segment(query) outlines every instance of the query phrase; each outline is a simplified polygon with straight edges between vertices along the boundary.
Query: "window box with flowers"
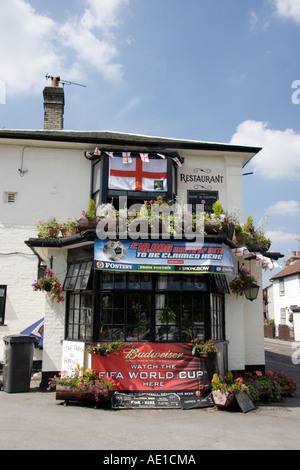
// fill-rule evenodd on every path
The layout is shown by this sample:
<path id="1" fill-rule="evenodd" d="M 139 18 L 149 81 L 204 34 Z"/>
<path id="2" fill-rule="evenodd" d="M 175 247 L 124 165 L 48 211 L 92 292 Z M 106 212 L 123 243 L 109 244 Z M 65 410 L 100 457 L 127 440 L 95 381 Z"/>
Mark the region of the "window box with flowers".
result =
<path id="1" fill-rule="evenodd" d="M 78 224 L 77 219 L 73 220 L 70 217 L 66 219 L 68 221 L 61 224 L 59 224 L 60 230 L 63 237 L 66 237 L 74 235 L 77 233 L 78 233 Z"/>
<path id="2" fill-rule="evenodd" d="M 270 401 L 280 401 L 284 396 L 293 394 L 297 391 L 296 381 L 281 370 L 273 371 L 268 371 L 265 375 L 259 370 L 251 373 L 245 373 L 244 377 L 245 385 L 247 386 L 248 394 L 253 401 L 269 400 Z"/>
<path id="3" fill-rule="evenodd" d="M 50 270 L 46 269 L 44 275 L 39 279 L 35 281 L 32 285 L 34 291 L 43 291 L 49 293 L 51 301 L 51 306 L 53 306 L 55 300 L 58 304 L 59 303 L 64 301 L 64 297 L 62 295 L 63 290 L 62 285 L 59 281 Z"/>
<path id="4" fill-rule="evenodd" d="M 59 236 L 60 230 L 58 222 L 57 222 L 55 217 L 52 218 L 48 220 L 49 221 L 44 222 L 40 220 L 37 225 L 38 235 L 39 238 L 55 238 Z"/>
<path id="5" fill-rule="evenodd" d="M 271 240 L 265 236 L 261 226 L 257 228 L 254 227 L 253 218 L 250 214 L 247 219 L 245 224 L 236 223 L 234 229 L 235 229 L 234 236 L 236 243 L 240 246 L 255 247 L 259 252 L 259 250 L 264 252 L 268 251 L 271 245 Z"/>
<path id="6" fill-rule="evenodd" d="M 56 400 L 64 400 L 66 406 L 71 401 L 78 401 L 91 402 L 95 404 L 104 403 L 108 403 L 111 396 L 111 392 L 116 386 L 116 382 L 107 377 L 99 378 L 99 374 L 95 370 L 80 368 L 79 365 L 72 375 L 65 372 L 60 372 L 58 376 L 54 376 L 49 382 L 48 390 L 55 388 L 56 392 Z"/>

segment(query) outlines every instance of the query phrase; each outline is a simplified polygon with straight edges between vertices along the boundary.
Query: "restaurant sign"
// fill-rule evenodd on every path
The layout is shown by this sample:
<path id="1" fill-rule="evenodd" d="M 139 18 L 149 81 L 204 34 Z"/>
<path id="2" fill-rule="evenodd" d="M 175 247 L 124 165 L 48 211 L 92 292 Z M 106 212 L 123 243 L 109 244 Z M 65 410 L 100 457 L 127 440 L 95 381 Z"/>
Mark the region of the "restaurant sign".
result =
<path id="1" fill-rule="evenodd" d="M 199 168 L 189 168 L 184 166 L 180 168 L 178 179 L 179 186 L 189 190 L 209 190 L 226 191 L 225 170 L 223 169 Z"/>
<path id="2" fill-rule="evenodd" d="M 178 241 L 156 241 L 108 240 L 96 239 L 94 246 L 94 268 L 99 270 L 139 272 L 161 272 L 211 273 L 234 274 L 232 255 L 230 248 L 224 244 L 188 242 Z"/>
<path id="3" fill-rule="evenodd" d="M 210 382 L 211 378 L 208 373 L 204 359 L 192 355 L 192 349 L 190 344 L 178 343 L 132 343 L 117 352 L 108 356 L 100 356 L 92 353 L 92 368 L 98 372 L 100 378 L 107 376 L 116 381 L 118 385 L 114 402 L 114 406 L 119 408 L 132 407 L 175 407 L 188 408 L 206 406 L 211 406 L 210 391 Z"/>

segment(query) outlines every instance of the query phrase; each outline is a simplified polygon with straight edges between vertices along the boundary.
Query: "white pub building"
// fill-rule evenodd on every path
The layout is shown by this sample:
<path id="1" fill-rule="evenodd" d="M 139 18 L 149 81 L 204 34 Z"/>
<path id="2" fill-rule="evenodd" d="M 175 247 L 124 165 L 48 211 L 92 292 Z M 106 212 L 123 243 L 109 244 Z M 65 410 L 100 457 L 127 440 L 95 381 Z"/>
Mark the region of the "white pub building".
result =
<path id="1" fill-rule="evenodd" d="M 154 214 L 158 206 L 154 201 L 167 201 L 191 211 L 200 206 L 209 215 L 215 202 L 220 201 L 226 214 L 236 214 L 243 223 L 243 169 L 261 148 L 110 132 L 62 131 L 64 92 L 55 79 L 51 86 L 44 89 L 44 130 L 0 130 L 0 189 L 2 193 L 0 203 L 0 363 L 4 360 L 2 338 L 7 335 L 18 334 L 42 320 L 43 330 L 42 347 L 35 349 L 34 360 L 41 360 L 42 386 L 46 388 L 49 377 L 78 363 L 89 367 L 90 355 L 85 351 L 89 345 L 104 342 L 121 341 L 133 344 L 165 345 L 172 351 L 172 345 L 189 344 L 191 338 L 213 339 L 218 347 L 220 371 L 240 371 L 265 368 L 263 317 L 262 288 L 255 300 L 249 301 L 243 296 L 238 297 L 230 291 L 229 284 L 237 272 L 239 266 L 244 265 L 258 280 L 260 287 L 262 266 L 254 252 L 239 250 L 232 233 L 221 231 L 204 232 L 193 239 L 189 236 L 143 224 L 145 210 L 151 206 Z M 50 294 L 34 291 L 32 285 L 46 269 L 50 270 L 62 284 L 64 301 L 53 303 Z M 37 224 L 55 218 L 58 225 L 78 218 L 80 231 L 68 236 L 38 237 Z M 113 235 L 106 231 L 101 212 L 111 205 L 119 212 L 111 212 Z M 92 219 L 82 215 L 88 208 L 90 200 L 94 200 L 100 228 L 88 223 Z M 263 254 L 271 262 L 279 256 L 271 252 Z M 121 215 L 127 210 L 125 225 Z M 128 218 L 132 224 L 129 229 Z"/>

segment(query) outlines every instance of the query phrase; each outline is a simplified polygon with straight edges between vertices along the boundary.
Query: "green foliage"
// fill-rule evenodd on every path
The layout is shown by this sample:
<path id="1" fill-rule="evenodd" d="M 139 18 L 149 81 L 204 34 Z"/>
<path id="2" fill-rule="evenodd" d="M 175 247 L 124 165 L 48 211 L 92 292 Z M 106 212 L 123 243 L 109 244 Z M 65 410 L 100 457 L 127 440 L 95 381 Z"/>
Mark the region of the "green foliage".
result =
<path id="1" fill-rule="evenodd" d="M 115 341 L 117 342 L 105 343 L 99 343 L 96 345 L 90 345 L 87 349 L 86 351 L 91 354 L 96 354 L 102 356 L 107 356 L 111 354 L 115 354 L 119 351 L 122 350 L 125 345 L 130 347 L 130 343 L 125 343 L 121 341 Z"/>
<path id="2" fill-rule="evenodd" d="M 88 219 L 92 219 L 96 217 L 96 205 L 94 200 L 92 199 L 89 200 L 88 208 L 85 214 L 85 215 Z"/>
<path id="3" fill-rule="evenodd" d="M 217 351 L 213 340 L 211 339 L 206 342 L 201 342 L 200 338 L 196 338 L 192 340 L 192 354 L 201 357 L 207 357 L 210 355 L 208 354 L 216 353 Z"/>
<path id="4" fill-rule="evenodd" d="M 224 211 L 221 203 L 218 199 L 213 205 L 212 208 L 215 215 L 219 215 L 224 214 Z"/>
<path id="5" fill-rule="evenodd" d="M 48 390 L 54 388 L 58 385 L 62 385 L 74 389 L 85 392 L 90 392 L 94 393 L 95 399 L 97 402 L 104 398 L 108 398 L 109 394 L 109 390 L 114 388 L 117 384 L 111 379 L 107 377 L 103 377 L 99 378 L 99 373 L 91 369 L 84 370 L 84 368 L 77 365 L 77 368 L 72 375 L 68 375 L 65 371 L 59 373 L 58 376 L 55 376 L 49 381 L 48 386 L 49 384 Z"/>

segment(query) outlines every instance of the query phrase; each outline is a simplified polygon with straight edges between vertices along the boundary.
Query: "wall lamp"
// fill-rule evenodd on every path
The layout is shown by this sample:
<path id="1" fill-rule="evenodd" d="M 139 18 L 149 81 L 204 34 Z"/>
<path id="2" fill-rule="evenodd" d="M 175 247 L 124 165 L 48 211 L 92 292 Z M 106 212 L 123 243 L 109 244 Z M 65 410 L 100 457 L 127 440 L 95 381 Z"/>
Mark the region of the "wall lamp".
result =
<path id="1" fill-rule="evenodd" d="M 252 301 L 257 299 L 258 294 L 260 287 L 257 285 L 253 283 L 254 284 L 251 284 L 249 288 L 244 292 L 246 299 Z"/>

